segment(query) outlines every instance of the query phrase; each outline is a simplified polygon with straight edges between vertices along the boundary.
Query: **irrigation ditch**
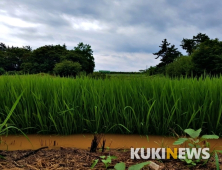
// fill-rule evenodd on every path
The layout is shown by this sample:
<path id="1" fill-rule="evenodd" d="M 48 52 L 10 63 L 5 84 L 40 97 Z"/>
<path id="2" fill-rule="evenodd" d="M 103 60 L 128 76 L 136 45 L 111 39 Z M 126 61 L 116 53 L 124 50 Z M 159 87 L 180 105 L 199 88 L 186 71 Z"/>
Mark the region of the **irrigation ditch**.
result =
<path id="1" fill-rule="evenodd" d="M 189 168 L 186 163 L 183 162 L 178 159 L 166 159 L 162 160 L 152 159 L 147 160 L 139 159 L 130 159 L 130 148 L 173 148 L 173 142 L 177 139 L 174 137 L 152 136 L 130 135 L 100 134 L 93 135 L 91 134 L 79 134 L 77 135 L 62 136 L 60 135 L 28 135 L 30 142 L 22 135 L 10 135 L 1 137 L 0 151 L 0 155 L 4 156 L 5 159 L 0 159 L 0 168 L 3 169 L 72 169 L 90 169 L 95 161 L 98 160 L 98 162 L 93 169 L 106 169 L 103 162 L 101 156 L 115 156 L 116 158 L 112 160 L 107 169 L 113 169 L 117 163 L 124 162 L 126 167 L 126 168 L 143 162 L 152 161 L 152 166 L 147 168 L 153 169 L 216 169 L 215 161 L 213 157 L 212 157 L 207 165 L 198 165 L 192 168 Z M 213 149 L 219 147 L 222 142 L 221 138 L 216 140 L 209 140 Z M 222 161 L 222 155 L 219 153 L 219 160 Z M 178 147 L 186 147 L 186 145 L 181 145 Z"/>

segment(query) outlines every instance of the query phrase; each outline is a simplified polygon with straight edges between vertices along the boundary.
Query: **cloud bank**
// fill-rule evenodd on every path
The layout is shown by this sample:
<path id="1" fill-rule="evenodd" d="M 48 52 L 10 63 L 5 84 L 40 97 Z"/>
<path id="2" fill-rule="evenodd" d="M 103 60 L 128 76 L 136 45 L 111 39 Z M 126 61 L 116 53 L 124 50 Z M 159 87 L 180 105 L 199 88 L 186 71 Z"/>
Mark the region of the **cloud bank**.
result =
<path id="1" fill-rule="evenodd" d="M 169 43 L 174 44 L 183 54 L 187 54 L 179 47 L 183 38 L 191 38 L 201 32 L 208 35 L 211 38 L 217 38 L 222 39 L 222 20 L 221 22 L 222 11 L 220 8 L 222 5 L 222 1 L 216 0 L 213 2 L 206 0 L 198 0 L 194 1 L 190 0 L 183 1 L 163 0 L 156 1 L 138 0 L 114 0 L 110 1 L 106 0 L 66 0 L 62 1 L 38 0 L 0 0 L 0 30 L 1 32 L 0 41 L 11 46 L 24 46 L 29 45 L 34 49 L 46 45 L 66 44 L 68 49 L 72 49 L 80 42 L 91 45 L 95 57 L 96 70 L 127 71 L 137 71 L 158 64 L 159 60 L 152 54 L 159 51 L 159 46 L 163 39 L 167 39 Z"/>

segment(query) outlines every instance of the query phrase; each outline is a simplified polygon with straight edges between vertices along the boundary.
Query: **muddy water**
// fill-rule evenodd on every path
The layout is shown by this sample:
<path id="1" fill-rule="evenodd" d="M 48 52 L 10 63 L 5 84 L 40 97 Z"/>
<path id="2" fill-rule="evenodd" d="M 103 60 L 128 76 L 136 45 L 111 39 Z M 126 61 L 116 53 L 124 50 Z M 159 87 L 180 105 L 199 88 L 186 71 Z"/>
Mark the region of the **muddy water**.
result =
<path id="1" fill-rule="evenodd" d="M 80 134 L 76 135 L 65 136 L 53 135 L 27 135 L 30 141 L 30 143 L 23 135 L 17 135 L 1 136 L 0 138 L 1 142 L 0 146 L 0 150 L 17 150 L 36 149 L 47 146 L 50 148 L 71 147 L 84 149 L 88 149 L 91 145 L 92 140 L 94 136 L 91 134 Z M 106 141 L 105 147 L 114 148 L 127 149 L 132 147 L 135 148 L 139 147 L 140 148 L 144 147 L 147 148 L 159 148 L 168 147 L 173 148 L 173 142 L 178 139 L 172 137 L 156 136 L 151 136 L 129 135 L 116 135 L 108 134 L 103 137 Z M 222 138 L 216 140 L 208 140 L 213 148 L 222 149 Z"/>

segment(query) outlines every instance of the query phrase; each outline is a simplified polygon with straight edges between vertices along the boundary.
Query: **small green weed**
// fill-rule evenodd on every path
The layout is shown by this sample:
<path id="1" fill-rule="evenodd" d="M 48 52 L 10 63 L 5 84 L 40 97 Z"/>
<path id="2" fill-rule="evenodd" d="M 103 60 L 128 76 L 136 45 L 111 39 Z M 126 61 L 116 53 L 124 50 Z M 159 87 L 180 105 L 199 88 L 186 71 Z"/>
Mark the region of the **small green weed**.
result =
<path id="1" fill-rule="evenodd" d="M 180 145 L 186 142 L 188 142 L 188 147 L 189 145 L 190 149 L 195 148 L 195 149 L 202 148 L 210 148 L 210 143 L 206 141 L 209 139 L 217 139 L 220 137 L 216 135 L 204 135 L 201 137 L 199 137 L 199 136 L 201 132 L 201 128 L 197 130 L 196 131 L 192 129 L 186 129 L 183 131 L 191 137 L 187 138 L 180 138 L 172 144 L 175 145 Z M 210 158 L 205 160 L 202 159 L 202 157 L 201 155 L 199 159 L 188 159 L 187 152 L 185 155 L 186 158 L 181 160 L 186 162 L 190 166 L 196 166 L 198 162 L 199 163 L 202 163 L 202 165 L 205 165 L 210 159 L 214 154 L 215 156 L 216 166 L 218 170 L 219 170 L 219 161 L 218 157 L 217 152 L 222 153 L 222 150 L 214 150 L 209 153 L 210 154 Z"/>
<path id="2" fill-rule="evenodd" d="M 104 164 L 106 168 L 107 169 L 111 163 L 112 159 L 116 159 L 118 157 L 114 156 L 107 156 L 107 159 L 106 156 L 101 156 L 99 157 L 103 159 L 101 160 Z M 128 170 L 139 170 L 143 168 L 145 166 L 150 164 L 150 162 L 142 162 L 144 163 L 140 163 L 135 165 L 130 166 Z M 125 170 L 126 166 L 124 162 L 119 162 L 121 163 L 117 163 L 114 167 L 115 170 Z M 92 165 L 91 168 L 92 169 L 94 168 L 99 161 L 99 159 L 95 159 L 97 160 L 94 160 Z"/>
<path id="3" fill-rule="evenodd" d="M 112 159 L 116 159 L 118 157 L 114 156 L 107 156 L 107 159 L 106 156 L 101 156 L 99 157 L 103 159 L 101 160 L 104 164 L 106 168 L 107 169 L 111 163 Z M 99 160 L 100 159 L 96 159 L 96 161 L 95 159 L 91 167 L 92 168 L 94 168 L 98 162 Z"/>

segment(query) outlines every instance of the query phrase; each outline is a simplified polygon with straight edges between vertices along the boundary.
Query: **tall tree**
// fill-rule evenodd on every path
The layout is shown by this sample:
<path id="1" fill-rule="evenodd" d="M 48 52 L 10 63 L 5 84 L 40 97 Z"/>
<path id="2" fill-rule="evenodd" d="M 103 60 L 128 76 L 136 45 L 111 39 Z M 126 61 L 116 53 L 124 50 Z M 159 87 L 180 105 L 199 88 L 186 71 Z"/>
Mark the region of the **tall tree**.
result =
<path id="1" fill-rule="evenodd" d="M 0 68 L 5 70 L 7 66 L 6 61 L 7 58 L 6 51 L 7 48 L 5 44 L 1 42 L 0 45 Z"/>
<path id="2" fill-rule="evenodd" d="M 1 42 L 0 45 L 0 51 L 6 51 L 7 48 L 5 44 Z"/>
<path id="3" fill-rule="evenodd" d="M 196 35 L 198 36 L 193 36 L 193 39 L 184 39 L 183 37 L 183 39 L 180 46 L 185 50 L 186 50 L 187 54 L 190 55 L 192 54 L 195 49 L 196 49 L 199 44 L 205 41 L 211 39 L 205 34 L 200 33 L 198 34 Z"/>
<path id="4" fill-rule="evenodd" d="M 201 43 L 196 50 L 192 53 L 191 58 L 192 56 L 192 61 L 194 64 L 195 71 L 197 75 L 199 75 L 203 74 L 204 71 L 206 71 L 206 73 L 211 73 L 209 74 L 216 75 L 222 73 L 222 42 L 217 39 L 213 39 L 215 40 L 208 40 Z"/>
<path id="5" fill-rule="evenodd" d="M 80 43 L 79 43 L 77 47 L 74 47 L 74 51 L 79 54 L 83 57 L 83 62 L 79 64 L 83 65 L 82 66 L 82 70 L 86 71 L 87 74 L 92 73 L 94 69 L 95 65 L 93 54 L 93 52 L 90 45 L 86 44 L 83 44 L 82 42 Z"/>
<path id="6" fill-rule="evenodd" d="M 167 39 L 165 39 L 161 42 L 163 43 L 158 47 L 162 48 L 157 53 L 153 53 L 154 55 L 158 55 L 157 56 L 155 59 L 159 59 L 157 58 L 161 57 L 161 63 L 158 64 L 157 67 L 163 67 L 171 63 L 178 57 L 182 55 L 177 49 L 176 47 L 175 49 L 175 45 L 171 45 L 170 47 L 170 43 L 167 42 Z"/>

